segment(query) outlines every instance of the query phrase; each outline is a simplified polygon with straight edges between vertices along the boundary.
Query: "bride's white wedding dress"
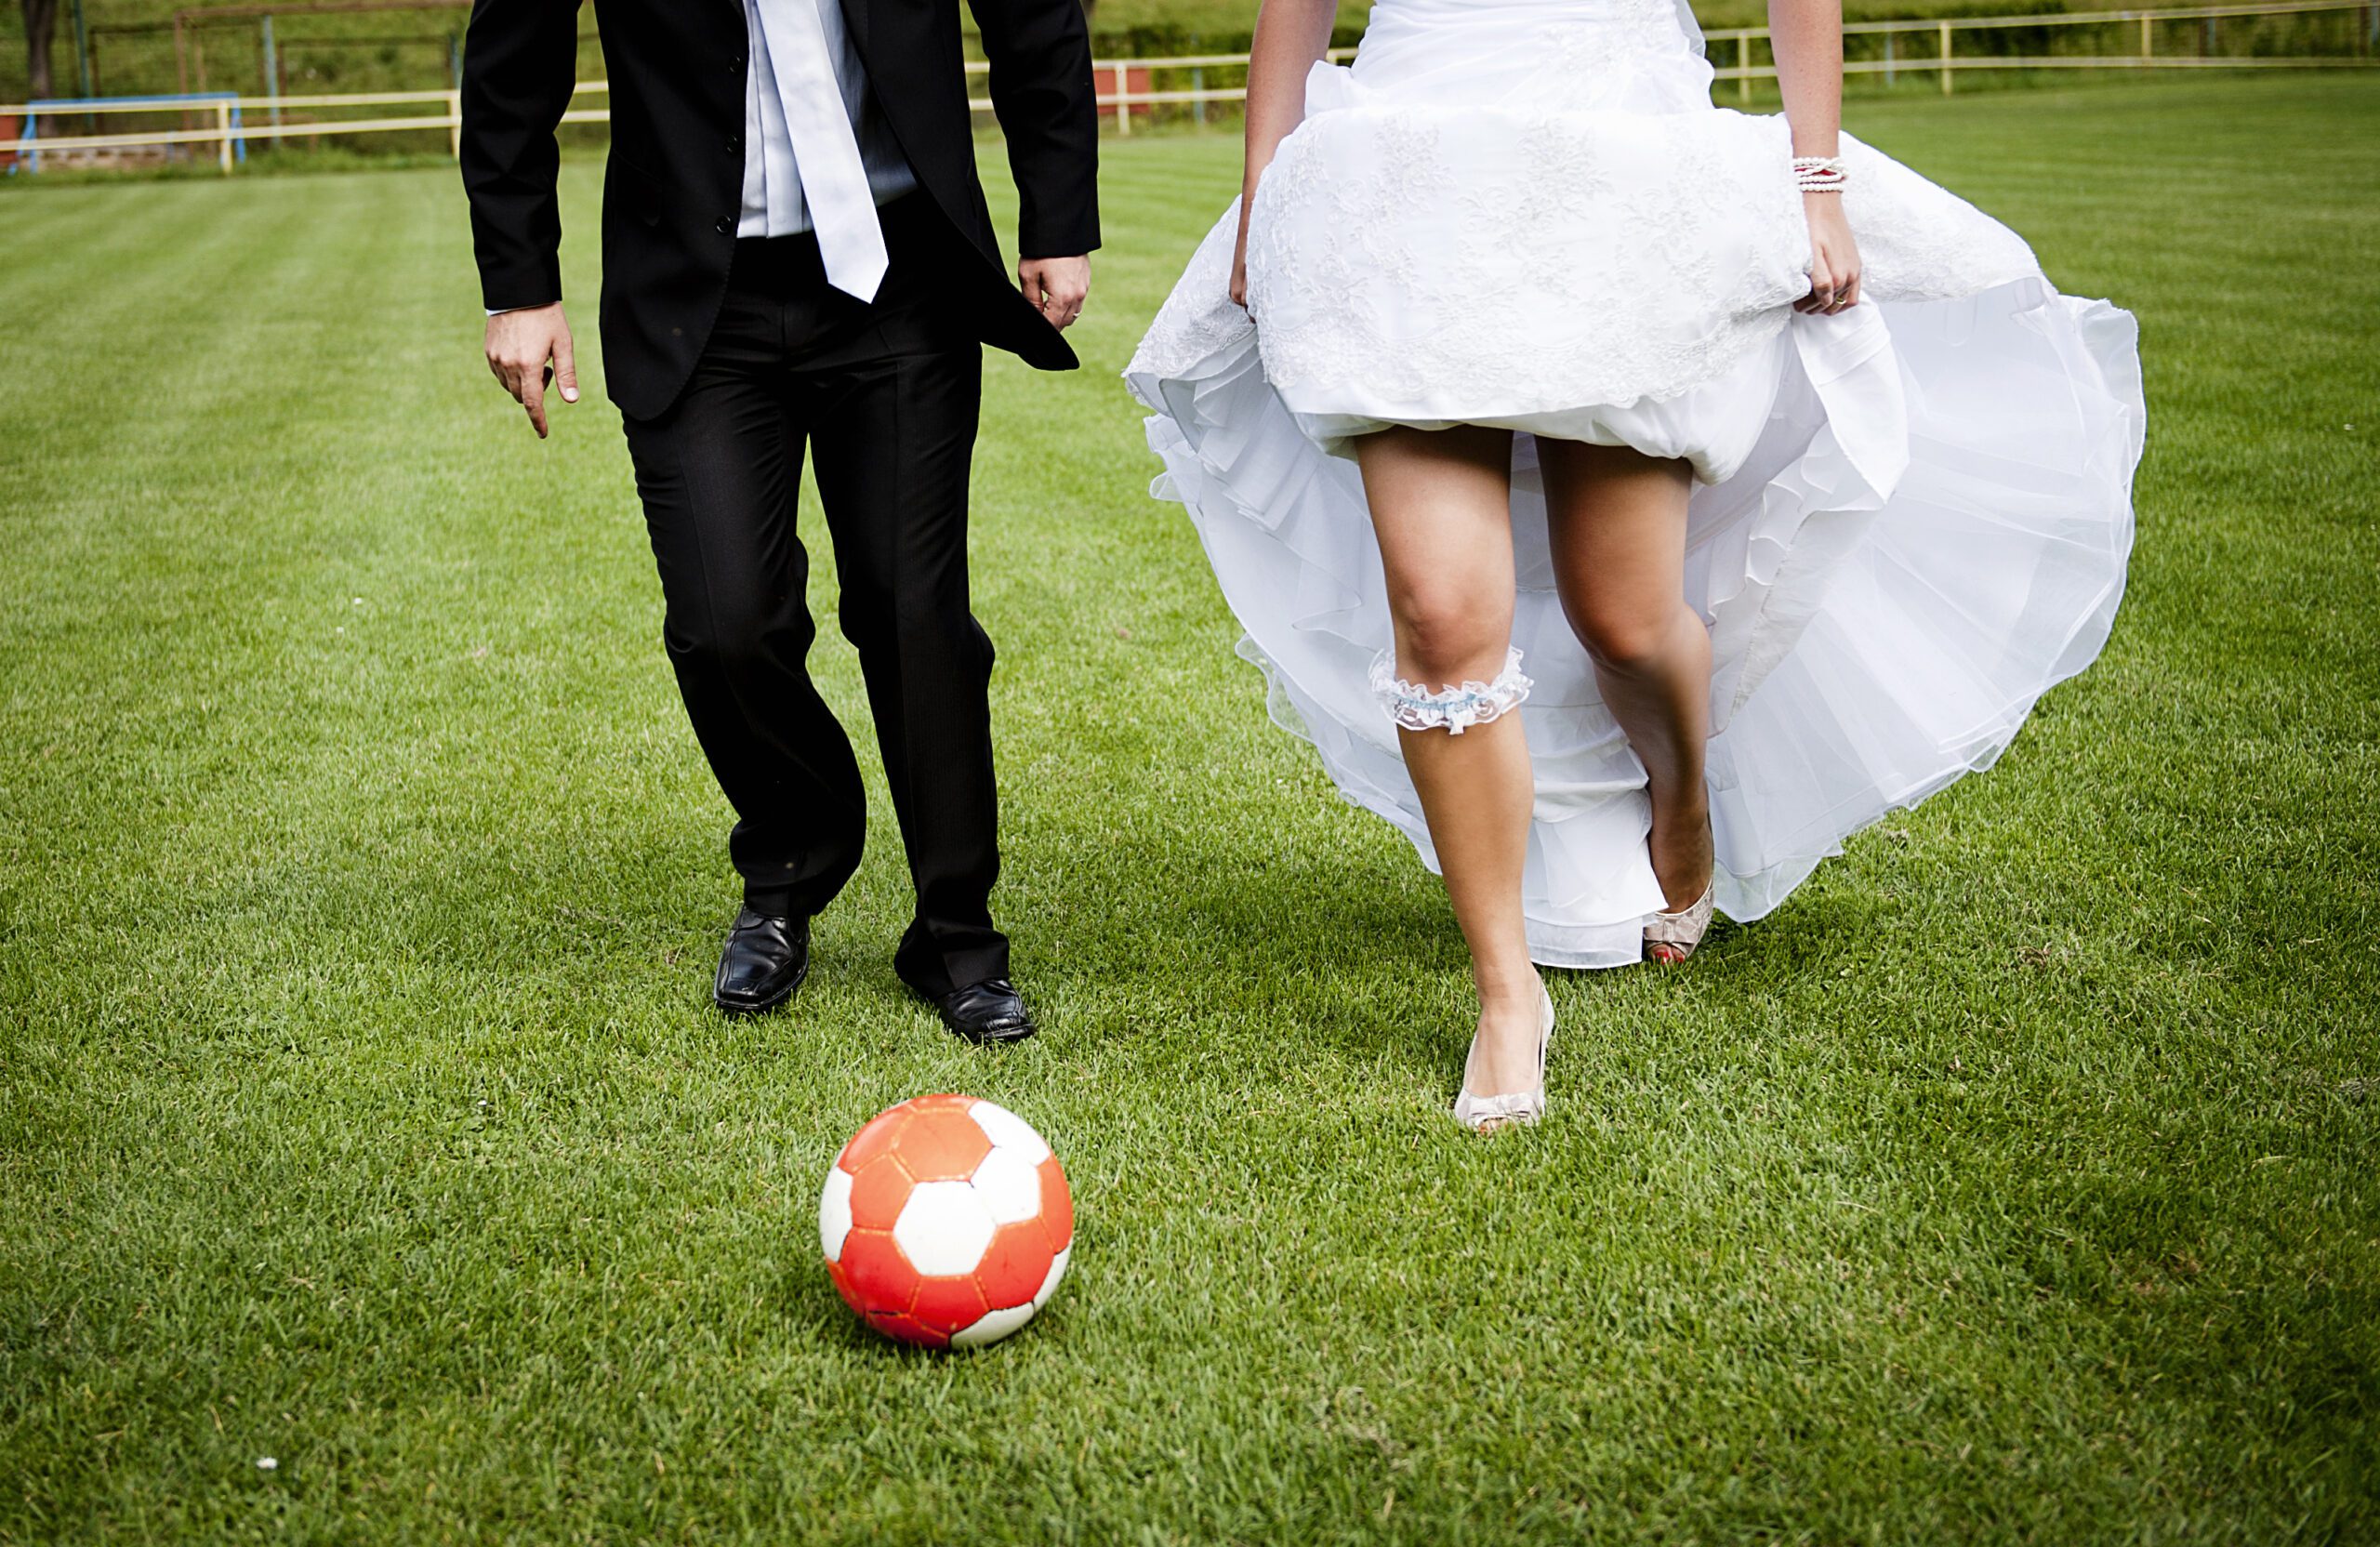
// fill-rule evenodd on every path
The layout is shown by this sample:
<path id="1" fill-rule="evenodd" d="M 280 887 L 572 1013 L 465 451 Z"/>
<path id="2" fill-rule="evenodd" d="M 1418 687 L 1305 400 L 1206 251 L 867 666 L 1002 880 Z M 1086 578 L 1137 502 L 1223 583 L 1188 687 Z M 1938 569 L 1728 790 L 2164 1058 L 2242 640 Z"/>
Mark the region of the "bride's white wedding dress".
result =
<path id="1" fill-rule="evenodd" d="M 2043 691 L 2089 664 L 2109 636 L 2133 536 L 2130 488 L 2145 425 L 2133 318 L 2107 303 L 2061 297 L 2014 231 L 1846 135 L 1844 210 L 1864 258 L 1863 303 L 1832 318 L 1797 315 L 1811 253 L 1784 120 L 1714 109 L 1699 33 L 1675 0 L 1379 0 L 1353 68 L 1315 67 L 1304 118 L 1262 178 L 1250 228 L 1248 312 L 1228 298 L 1236 206 L 1208 235 L 1127 370 L 1166 469 L 1155 491 L 1187 506 L 1282 725 L 1310 740 L 1346 797 L 1395 824 L 1436 868 L 1422 813 L 1369 672 L 1393 638 L 1379 557 L 1348 440 L 1386 425 L 1492 424 L 1516 430 L 1512 509 L 1520 577 L 1514 641 L 1536 686 L 1520 712 L 1537 777 L 1525 898 L 1532 954 L 1545 964 L 1599 968 L 1639 960 L 1644 922 L 1664 904 L 1645 848 L 1650 815 L 1642 769 L 1603 702 L 1554 590 L 1533 435 L 1615 444 L 1692 462 L 1687 598 L 1711 627 L 1715 656 L 1709 769 L 1722 910 L 1742 921 L 1768 913 L 1854 830 L 1997 760 Z"/>

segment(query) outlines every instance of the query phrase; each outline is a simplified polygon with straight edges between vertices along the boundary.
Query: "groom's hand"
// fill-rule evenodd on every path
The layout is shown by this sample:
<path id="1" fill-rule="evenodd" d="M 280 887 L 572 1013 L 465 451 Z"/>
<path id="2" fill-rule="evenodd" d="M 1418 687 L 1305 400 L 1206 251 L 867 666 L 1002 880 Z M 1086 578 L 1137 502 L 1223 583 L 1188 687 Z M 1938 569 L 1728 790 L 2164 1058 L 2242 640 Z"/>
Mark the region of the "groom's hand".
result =
<path id="1" fill-rule="evenodd" d="M 494 375 L 523 407 L 540 439 L 549 434 L 544 391 L 549 381 L 557 384 L 563 403 L 575 403 L 578 395 L 572 337 L 561 302 L 500 312 L 486 319 L 485 357 Z"/>
<path id="2" fill-rule="evenodd" d="M 1019 265 L 1018 275 L 1023 294 L 1052 325 L 1063 331 L 1080 316 L 1090 284 L 1090 261 L 1087 256 L 1024 259 Z"/>

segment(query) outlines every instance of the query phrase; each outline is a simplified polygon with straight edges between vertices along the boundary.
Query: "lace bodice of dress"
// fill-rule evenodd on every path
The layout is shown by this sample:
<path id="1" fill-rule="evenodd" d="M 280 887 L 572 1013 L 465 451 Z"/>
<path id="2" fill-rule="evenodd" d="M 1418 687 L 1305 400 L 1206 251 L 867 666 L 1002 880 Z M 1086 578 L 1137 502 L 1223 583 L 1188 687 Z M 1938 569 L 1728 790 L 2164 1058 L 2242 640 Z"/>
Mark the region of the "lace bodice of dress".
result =
<path id="1" fill-rule="evenodd" d="M 1700 35 L 1682 0 L 1381 0 L 1374 7 L 1352 73 L 1354 82 L 1373 93 L 1423 96 L 1444 106 L 1461 101 L 1510 107 L 1568 108 L 1595 105 L 1622 82 L 1652 71 L 1659 77 L 1658 100 L 1643 98 L 1627 105 L 1642 110 L 1684 111 L 1707 104 L 1708 72 L 1700 60 Z"/>
<path id="2" fill-rule="evenodd" d="M 1714 109 L 1708 68 L 1672 0 L 1379 0 L 1354 68 L 1318 66 L 1309 78 L 1306 122 L 1281 147 L 1259 191 L 1250 240 L 1250 282 L 1266 376 L 1301 413 L 1335 414 L 1318 389 L 1359 382 L 1369 400 L 1413 405 L 1400 422 L 1446 418 L 1424 406 L 1451 398 L 1504 415 L 1579 403 L 1668 400 L 1706 381 L 1787 325 L 1787 305 L 1807 288 L 1808 242 L 1784 121 Z M 2022 239 L 1969 205 L 1845 135 L 1851 181 L 1843 201 L 1866 260 L 1864 291 L 1877 300 L 1950 298 L 2040 273 Z M 1227 213 L 1197 254 L 1127 371 L 1138 379 L 1184 377 L 1194 363 L 1248 345 L 1257 329 L 1226 295 L 1236 216 Z M 1440 288 L 1446 275 L 1463 275 L 1461 304 L 1448 304 Z"/>

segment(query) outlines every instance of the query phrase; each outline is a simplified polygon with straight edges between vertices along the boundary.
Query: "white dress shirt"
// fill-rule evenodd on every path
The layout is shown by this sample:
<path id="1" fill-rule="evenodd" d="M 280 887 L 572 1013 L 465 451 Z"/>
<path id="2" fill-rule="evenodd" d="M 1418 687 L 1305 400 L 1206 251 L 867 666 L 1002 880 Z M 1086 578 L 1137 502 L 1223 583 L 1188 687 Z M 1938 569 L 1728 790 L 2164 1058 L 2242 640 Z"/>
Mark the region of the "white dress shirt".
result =
<path id="1" fill-rule="evenodd" d="M 774 77 L 758 0 L 743 0 L 747 30 L 747 65 L 745 96 L 744 169 L 738 237 L 780 236 L 808 231 L 813 224 Z M 874 100 L 857 48 L 850 39 L 840 0 L 772 0 L 783 4 L 814 4 L 827 43 L 833 73 L 851 120 L 872 195 L 879 207 L 917 187 L 917 179 Z"/>
<path id="2" fill-rule="evenodd" d="M 811 230 L 812 221 L 774 83 L 758 0 L 744 0 L 748 43 L 744 144 L 746 156 L 738 237 L 781 236 Z M 851 41 L 840 0 L 771 0 L 778 4 L 814 4 L 826 36 L 833 72 L 852 123 L 873 198 L 879 207 L 917 186 L 916 178 L 875 102 L 856 47 Z"/>

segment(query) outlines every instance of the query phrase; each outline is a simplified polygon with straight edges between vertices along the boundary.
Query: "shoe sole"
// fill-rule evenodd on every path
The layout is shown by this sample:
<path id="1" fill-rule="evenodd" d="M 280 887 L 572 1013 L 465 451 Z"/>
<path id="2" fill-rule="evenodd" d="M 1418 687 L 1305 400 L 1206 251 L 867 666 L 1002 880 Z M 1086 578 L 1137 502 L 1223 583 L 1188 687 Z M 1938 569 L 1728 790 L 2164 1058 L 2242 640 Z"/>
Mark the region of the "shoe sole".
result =
<path id="1" fill-rule="evenodd" d="M 806 981 L 807 967 L 781 990 L 766 998 L 732 998 L 714 991 L 714 1004 L 723 1014 L 735 1019 L 748 1018 L 769 1013 L 782 1008 L 793 998 Z"/>
<path id="2" fill-rule="evenodd" d="M 1037 1035 L 1038 1030 L 1038 1023 L 1028 1020 L 1020 1027 L 1010 1031 L 992 1033 L 971 1032 L 954 1025 L 945 1017 L 941 1016 L 938 1004 L 932 998 L 912 985 L 906 985 L 911 997 L 927 1007 L 935 1009 L 946 1031 L 959 1039 L 976 1046 L 993 1046 L 1026 1040 Z"/>
<path id="3" fill-rule="evenodd" d="M 945 1026 L 954 1037 L 976 1046 L 994 1046 L 1018 1042 L 1031 1038 L 1038 1033 L 1038 1026 L 1029 1023 L 1016 1029 L 998 1032 L 971 1032 L 950 1025 L 945 1020 Z"/>

